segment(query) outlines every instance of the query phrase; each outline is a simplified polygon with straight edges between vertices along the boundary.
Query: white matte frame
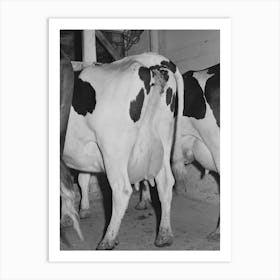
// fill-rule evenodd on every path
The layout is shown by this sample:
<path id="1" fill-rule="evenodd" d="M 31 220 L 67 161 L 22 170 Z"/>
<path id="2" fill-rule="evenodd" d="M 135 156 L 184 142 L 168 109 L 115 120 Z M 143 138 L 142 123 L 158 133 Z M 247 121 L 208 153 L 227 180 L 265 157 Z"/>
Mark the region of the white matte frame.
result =
<path id="1" fill-rule="evenodd" d="M 151 262 L 155 261 L 170 262 L 195 262 L 199 261 L 204 262 L 229 262 L 231 259 L 231 79 L 231 38 L 230 31 L 231 21 L 227 18 L 199 19 L 173 18 L 118 18 L 110 19 L 106 18 L 84 19 L 69 19 L 51 18 L 49 21 L 49 260 L 53 262 L 86 262 L 90 261 L 95 262 L 106 262 L 119 261 L 131 262 L 142 261 Z M 59 122 L 60 118 L 59 103 L 59 82 L 60 30 L 65 29 L 91 30 L 94 29 L 127 29 L 153 29 L 212 30 L 220 30 L 220 51 L 221 73 L 221 181 L 220 213 L 221 211 L 221 231 L 220 250 L 216 251 L 156 251 L 135 251 L 120 251 L 116 250 L 110 251 L 60 251 L 60 244 L 59 209 L 60 205 L 59 168 Z"/>

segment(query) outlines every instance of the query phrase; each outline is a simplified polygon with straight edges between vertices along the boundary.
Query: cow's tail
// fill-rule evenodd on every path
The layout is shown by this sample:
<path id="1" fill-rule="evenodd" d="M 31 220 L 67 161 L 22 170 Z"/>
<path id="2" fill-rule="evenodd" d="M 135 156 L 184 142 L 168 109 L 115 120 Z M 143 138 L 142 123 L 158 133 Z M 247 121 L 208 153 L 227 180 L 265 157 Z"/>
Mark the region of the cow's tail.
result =
<path id="1" fill-rule="evenodd" d="M 182 75 L 177 67 L 175 74 L 176 81 L 177 85 L 177 97 L 178 101 L 177 112 L 176 129 L 175 134 L 175 139 L 173 148 L 172 161 L 172 167 L 175 177 L 181 176 L 184 172 L 185 170 L 183 154 L 182 147 L 181 138 L 182 140 L 182 122 L 183 118 L 184 98 L 184 83 Z"/>
<path id="2" fill-rule="evenodd" d="M 67 176 L 61 176 L 60 185 L 61 206 L 61 219 L 66 218 L 64 217 L 69 216 L 73 222 L 73 226 L 77 233 L 80 238 L 83 242 L 84 238 L 80 228 L 79 220 L 79 216 L 75 208 L 75 194 L 73 186 L 73 182 L 72 178 L 70 174 L 65 175 Z"/>

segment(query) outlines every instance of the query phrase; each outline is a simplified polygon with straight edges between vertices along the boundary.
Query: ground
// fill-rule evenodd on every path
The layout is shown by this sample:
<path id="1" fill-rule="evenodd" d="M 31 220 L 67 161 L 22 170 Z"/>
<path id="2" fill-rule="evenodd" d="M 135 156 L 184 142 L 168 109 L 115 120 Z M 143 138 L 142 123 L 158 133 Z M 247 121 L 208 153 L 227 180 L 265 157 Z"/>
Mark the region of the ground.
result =
<path id="1" fill-rule="evenodd" d="M 220 242 L 208 242 L 206 236 L 215 229 L 216 224 L 219 214 L 219 206 L 217 192 L 212 190 L 217 188 L 215 181 L 211 175 L 207 175 L 202 181 L 200 178 L 200 172 L 192 166 L 188 178 L 188 184 L 192 186 L 185 189 L 185 181 L 181 181 L 177 190 L 173 195 L 171 214 L 171 221 L 174 237 L 174 243 L 169 247 L 159 248 L 154 245 L 157 227 L 159 208 L 158 198 L 156 194 L 155 188 L 152 189 L 153 207 L 151 206 L 146 210 L 137 210 L 134 208 L 138 201 L 139 197 L 139 192 L 134 192 L 130 200 L 128 208 L 123 219 L 119 233 L 119 244 L 114 250 L 219 250 Z M 95 250 L 103 235 L 105 227 L 109 220 L 110 207 L 103 207 L 110 204 L 110 189 L 105 192 L 105 204 L 100 196 L 91 199 L 91 214 L 90 218 L 81 220 L 81 227 L 85 240 L 84 242 L 80 241 L 76 233 L 72 227 L 63 228 L 64 236 L 61 242 L 61 250 Z"/>

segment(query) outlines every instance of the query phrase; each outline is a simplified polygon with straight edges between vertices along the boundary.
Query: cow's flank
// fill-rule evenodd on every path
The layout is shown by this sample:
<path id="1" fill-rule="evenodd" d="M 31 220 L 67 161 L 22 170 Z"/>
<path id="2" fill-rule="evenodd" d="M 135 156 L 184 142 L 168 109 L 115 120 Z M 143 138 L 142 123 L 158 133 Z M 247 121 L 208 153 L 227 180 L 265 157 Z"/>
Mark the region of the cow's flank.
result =
<path id="1" fill-rule="evenodd" d="M 140 91 L 134 100 L 130 102 L 130 107 L 129 111 L 131 119 L 135 122 L 137 122 L 140 118 L 145 96 L 144 94 L 144 90 L 142 87 Z"/>
<path id="2" fill-rule="evenodd" d="M 220 66 L 219 64 L 217 65 L 212 67 L 208 69 L 208 74 L 214 74 L 214 75 L 210 77 L 207 81 L 205 85 L 205 97 L 207 102 L 212 110 L 218 126 L 220 127 Z"/>
<path id="3" fill-rule="evenodd" d="M 197 79 L 193 77 L 193 71 L 189 71 L 183 75 L 184 83 L 184 92 L 185 90 L 184 99 L 184 108 L 183 115 L 188 117 L 192 117 L 198 119 L 203 119 L 205 116 L 206 111 L 206 107 L 205 100 L 203 95 L 203 91 Z"/>

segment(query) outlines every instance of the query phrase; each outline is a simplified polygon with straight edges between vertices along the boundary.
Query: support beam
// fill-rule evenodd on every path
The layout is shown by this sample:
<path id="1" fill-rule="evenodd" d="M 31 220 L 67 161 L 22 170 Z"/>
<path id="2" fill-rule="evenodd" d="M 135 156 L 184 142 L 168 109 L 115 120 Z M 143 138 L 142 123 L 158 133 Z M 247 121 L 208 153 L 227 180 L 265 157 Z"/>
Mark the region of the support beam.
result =
<path id="1" fill-rule="evenodd" d="M 83 62 L 91 63 L 96 62 L 97 58 L 96 57 L 96 43 L 95 34 L 95 30 L 84 30 L 82 36 L 83 58 Z"/>
<path id="2" fill-rule="evenodd" d="M 115 60 L 119 60 L 121 57 L 118 52 L 112 45 L 110 42 L 100 30 L 96 30 L 96 37 L 98 38 L 100 42 L 103 46 L 110 54 L 114 59 Z"/>
<path id="3" fill-rule="evenodd" d="M 153 52 L 159 53 L 159 31 L 157 30 L 150 30 L 150 51 Z"/>

